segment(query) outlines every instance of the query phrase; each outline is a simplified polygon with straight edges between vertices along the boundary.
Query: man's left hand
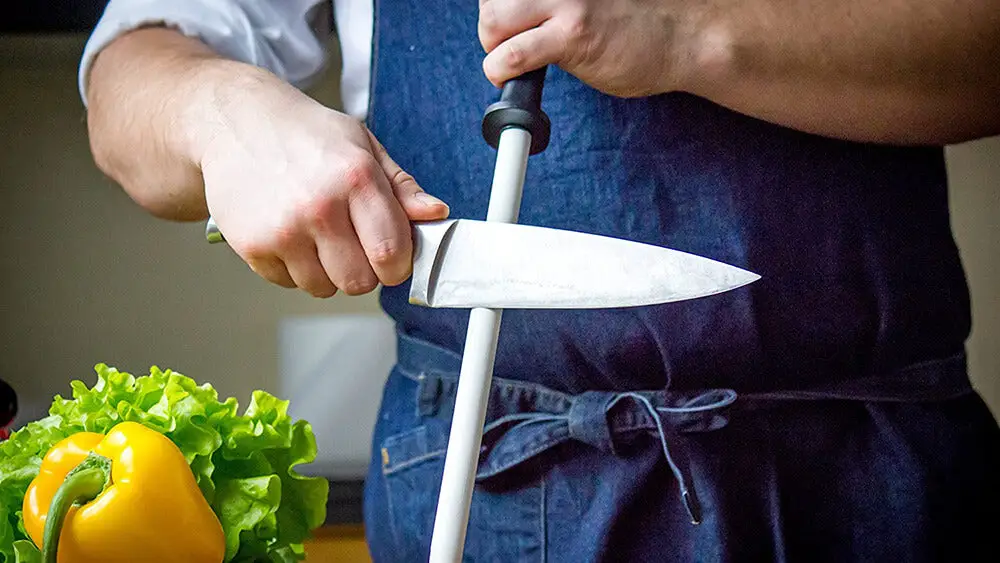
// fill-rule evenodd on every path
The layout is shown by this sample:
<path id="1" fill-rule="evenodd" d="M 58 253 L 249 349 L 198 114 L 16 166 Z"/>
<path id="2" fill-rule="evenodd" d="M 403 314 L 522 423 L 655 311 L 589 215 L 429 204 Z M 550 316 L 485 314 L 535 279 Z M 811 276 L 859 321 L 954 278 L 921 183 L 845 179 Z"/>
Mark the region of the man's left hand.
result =
<path id="1" fill-rule="evenodd" d="M 638 97 L 679 89 L 690 66 L 685 37 L 693 37 L 700 10 L 693 8 L 705 3 L 688 0 L 667 1 L 659 0 L 480 0 L 479 37 L 487 53 L 483 66 L 487 78 L 498 87 L 509 79 L 548 64 L 555 64 L 597 89 L 609 94 L 624 97 Z"/>

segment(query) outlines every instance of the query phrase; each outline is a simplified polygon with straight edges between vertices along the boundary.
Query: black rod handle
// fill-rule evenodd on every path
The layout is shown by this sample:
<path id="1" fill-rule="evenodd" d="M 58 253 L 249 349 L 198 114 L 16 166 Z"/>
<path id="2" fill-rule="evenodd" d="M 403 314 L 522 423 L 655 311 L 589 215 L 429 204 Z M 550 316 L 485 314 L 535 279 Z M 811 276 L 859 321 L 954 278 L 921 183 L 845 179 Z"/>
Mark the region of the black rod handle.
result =
<path id="1" fill-rule="evenodd" d="M 532 136 L 530 154 L 540 153 L 548 146 L 550 135 L 550 120 L 541 108 L 541 100 L 547 66 L 508 80 L 503 87 L 500 100 L 490 105 L 485 112 L 482 122 L 482 132 L 484 138 L 490 146 L 497 149 L 501 132 L 508 127 L 517 127 L 527 130 Z"/>

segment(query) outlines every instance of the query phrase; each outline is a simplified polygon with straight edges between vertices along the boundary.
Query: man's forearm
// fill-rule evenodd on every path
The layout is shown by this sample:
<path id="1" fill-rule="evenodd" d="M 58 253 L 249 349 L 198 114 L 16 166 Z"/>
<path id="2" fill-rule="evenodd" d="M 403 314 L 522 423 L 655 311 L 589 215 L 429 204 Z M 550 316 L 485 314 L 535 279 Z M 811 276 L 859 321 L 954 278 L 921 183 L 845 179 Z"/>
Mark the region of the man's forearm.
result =
<path id="1" fill-rule="evenodd" d="M 197 40 L 168 29 L 143 29 L 128 34 L 114 41 L 97 56 L 88 79 L 88 123 L 92 152 L 99 168 L 122 186 L 134 200 L 155 215 L 173 220 L 192 220 L 204 218 L 207 213 L 198 158 L 199 151 L 208 139 L 195 137 L 195 130 L 204 135 L 206 127 L 195 127 L 198 121 L 208 119 L 210 106 L 218 94 L 211 90 L 216 81 L 205 79 L 215 66 L 237 65 L 224 60 Z"/>
<path id="2" fill-rule="evenodd" d="M 918 2 L 907 0 L 803 0 L 792 2 L 776 0 L 731 1 L 716 0 L 696 25 L 698 29 L 690 50 L 691 80 L 683 89 L 742 113 L 804 131 L 852 140 L 912 144 L 945 144 L 1000 133 L 1000 10 L 994 0 L 933 0 Z"/>

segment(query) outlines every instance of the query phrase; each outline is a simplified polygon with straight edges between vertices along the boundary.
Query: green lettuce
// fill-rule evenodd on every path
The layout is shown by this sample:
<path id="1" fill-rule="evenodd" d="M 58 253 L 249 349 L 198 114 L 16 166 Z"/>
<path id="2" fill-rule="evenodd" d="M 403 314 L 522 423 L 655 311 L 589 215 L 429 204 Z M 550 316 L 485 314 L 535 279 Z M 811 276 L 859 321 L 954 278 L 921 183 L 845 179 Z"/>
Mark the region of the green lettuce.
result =
<path id="1" fill-rule="evenodd" d="M 92 388 L 79 381 L 72 382 L 72 400 L 56 396 L 47 417 L 30 423 L 0 444 L 0 563 L 36 563 L 39 559 L 37 550 L 25 532 L 20 509 L 27 487 L 38 472 L 42 458 L 54 444 L 79 431 L 106 433 L 116 424 L 126 421 L 139 422 L 169 437 L 183 452 L 200 488 L 222 524 L 226 539 L 226 562 L 262 562 L 285 563 L 304 559 L 303 542 L 325 519 L 329 484 L 325 479 L 300 475 L 294 468 L 316 460 L 316 441 L 310 425 L 303 420 L 293 421 L 287 412 L 288 403 L 262 391 L 255 391 L 244 413 L 239 415 L 237 401 L 233 397 L 220 402 L 217 392 L 208 384 L 200 385 L 182 374 L 153 367 L 148 375 L 137 377 L 99 363 L 96 383 Z"/>

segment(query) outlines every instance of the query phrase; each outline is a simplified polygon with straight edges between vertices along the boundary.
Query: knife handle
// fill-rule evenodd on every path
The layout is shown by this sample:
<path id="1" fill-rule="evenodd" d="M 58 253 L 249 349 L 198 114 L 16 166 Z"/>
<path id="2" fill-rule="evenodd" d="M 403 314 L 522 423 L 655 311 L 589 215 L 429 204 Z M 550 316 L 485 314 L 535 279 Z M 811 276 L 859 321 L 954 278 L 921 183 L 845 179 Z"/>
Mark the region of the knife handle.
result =
<path id="1" fill-rule="evenodd" d="M 540 153 L 548 146 L 550 135 L 550 120 L 541 108 L 541 99 L 547 67 L 546 66 L 507 81 L 503 87 L 500 100 L 490 105 L 485 112 L 482 122 L 482 134 L 488 144 L 494 148 L 498 148 L 500 135 L 503 130 L 509 127 L 517 127 L 528 131 L 531 135 L 530 155 Z"/>
<path id="2" fill-rule="evenodd" d="M 213 217 L 209 216 L 206 225 L 206 230 L 205 234 L 208 242 L 213 244 L 227 242 L 219 229 Z"/>

